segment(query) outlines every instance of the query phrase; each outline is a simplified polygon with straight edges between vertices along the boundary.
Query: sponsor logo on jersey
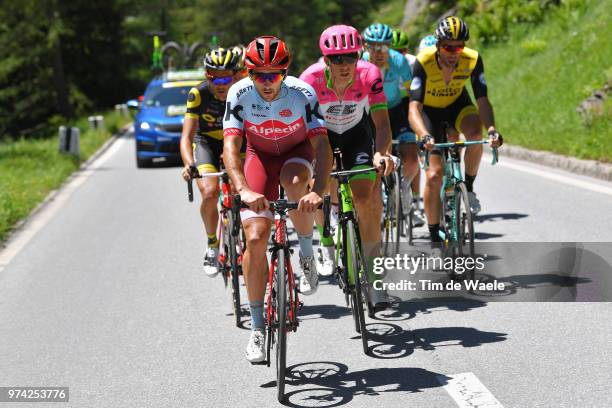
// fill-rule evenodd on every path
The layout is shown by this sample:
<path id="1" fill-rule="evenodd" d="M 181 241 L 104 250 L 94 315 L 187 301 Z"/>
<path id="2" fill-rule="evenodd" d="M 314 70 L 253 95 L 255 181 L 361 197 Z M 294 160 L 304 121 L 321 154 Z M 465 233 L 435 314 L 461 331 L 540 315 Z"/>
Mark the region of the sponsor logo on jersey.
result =
<path id="1" fill-rule="evenodd" d="M 246 122 L 245 126 L 247 131 L 255 135 L 269 139 L 276 139 L 285 137 L 295 133 L 303 129 L 304 127 L 304 122 L 301 117 L 289 124 L 282 123 L 278 120 L 268 120 L 258 124 L 250 123 Z"/>
<path id="2" fill-rule="evenodd" d="M 244 120 L 240 117 L 239 113 L 243 110 L 243 106 L 239 104 L 237 105 L 233 108 L 231 106 L 231 102 L 227 101 L 229 102 L 226 102 L 226 109 L 224 121 L 228 121 L 232 118 L 230 117 L 233 116 L 239 121 L 241 122 Z"/>
<path id="3" fill-rule="evenodd" d="M 280 117 L 281 116 L 284 117 L 288 117 L 292 116 L 293 113 L 292 112 L 290 109 L 285 109 L 279 112 Z"/>
<path id="4" fill-rule="evenodd" d="M 435 97 L 448 97 L 457 95 L 458 93 L 462 91 L 463 87 L 458 87 L 460 88 L 443 88 L 428 90 L 427 93 L 432 96 Z"/>
<path id="5" fill-rule="evenodd" d="M 368 153 L 364 152 L 358 152 L 355 158 L 355 164 L 359 165 L 368 163 L 370 156 Z"/>
<path id="6" fill-rule="evenodd" d="M 377 94 L 382 92 L 383 90 L 383 81 L 379 78 L 372 83 L 371 88 L 372 93 Z"/>
<path id="7" fill-rule="evenodd" d="M 236 98 L 240 98 L 240 96 L 247 92 L 248 91 L 249 91 L 254 87 L 251 85 L 245 87 L 240 89 L 236 94 Z"/>
<path id="8" fill-rule="evenodd" d="M 479 80 L 481 84 L 485 86 L 487 85 L 484 73 L 483 71 L 479 76 Z"/>
<path id="9" fill-rule="evenodd" d="M 292 86 L 289 88 L 294 89 L 300 92 L 308 97 L 312 97 L 313 96 L 311 92 L 307 89 L 302 87 L 296 86 Z"/>
<path id="10" fill-rule="evenodd" d="M 201 114 L 202 118 L 207 122 L 215 122 L 216 120 L 217 119 L 213 116 L 209 114 Z"/>
<path id="11" fill-rule="evenodd" d="M 332 105 L 327 109 L 326 113 L 330 114 L 331 115 L 349 115 L 355 112 L 357 107 L 357 104 L 349 104 L 345 105 Z"/>
<path id="12" fill-rule="evenodd" d="M 465 79 L 469 78 L 469 75 L 457 75 L 459 76 L 454 76 L 453 79 L 462 80 L 460 79 Z"/>
<path id="13" fill-rule="evenodd" d="M 410 90 L 416 90 L 420 89 L 422 85 L 422 81 L 420 77 L 415 77 L 412 81 L 410 86 Z"/>
<path id="14" fill-rule="evenodd" d="M 270 107 L 268 106 L 262 106 L 258 104 L 252 104 L 251 106 L 253 111 L 261 111 L 265 110 L 269 111 L 270 109 Z"/>

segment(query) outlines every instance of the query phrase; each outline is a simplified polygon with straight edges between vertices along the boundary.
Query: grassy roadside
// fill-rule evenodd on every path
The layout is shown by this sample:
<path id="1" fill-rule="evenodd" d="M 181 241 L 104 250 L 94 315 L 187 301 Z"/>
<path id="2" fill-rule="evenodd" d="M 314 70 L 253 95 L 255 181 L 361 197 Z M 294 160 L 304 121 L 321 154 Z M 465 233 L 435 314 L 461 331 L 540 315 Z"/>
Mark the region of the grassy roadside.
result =
<path id="1" fill-rule="evenodd" d="M 70 155 L 62 155 L 58 153 L 58 137 L 51 134 L 49 138 L 41 139 L 24 139 L 0 144 L 0 212 L 0 243 L 5 239 L 13 226 L 20 220 L 24 218 L 53 190 L 59 187 L 81 164 Z M 98 148 L 131 119 L 122 117 L 114 112 L 104 114 L 106 128 L 102 130 L 89 130 L 89 126 L 86 118 L 81 119 L 74 125 L 81 129 L 81 158 L 83 162 L 96 152 Z"/>
<path id="2" fill-rule="evenodd" d="M 580 158 L 612 162 L 612 112 L 609 99 L 603 115 L 585 123 L 576 111 L 579 104 L 595 89 L 599 89 L 607 81 L 612 80 L 612 32 L 609 28 L 612 22 L 609 11 L 612 7 L 612 0 L 586 0 L 583 7 L 572 9 L 563 6 L 553 10 L 543 23 L 533 28 L 519 27 L 511 31 L 509 42 L 482 49 L 492 102 L 495 108 L 498 126 L 510 143 L 536 150 L 544 150 Z"/>
<path id="3" fill-rule="evenodd" d="M 478 44 L 475 37 L 467 44 L 483 54 L 490 97 L 495 110 L 497 124 L 507 142 L 535 150 L 543 150 L 574 157 L 612 162 L 612 100 L 608 99 L 602 116 L 584 122 L 576 110 L 580 103 L 589 96 L 594 89 L 600 89 L 606 81 L 612 81 L 612 20 L 610 11 L 612 7 L 612 0 L 563 0 L 559 6 L 547 8 L 542 20 L 535 23 L 509 23 L 509 30 L 503 41 Z M 500 23 L 500 17 L 507 12 L 502 1 L 483 2 L 477 9 L 483 14 L 468 16 L 467 21 L 495 24 Z M 403 13 L 403 1 L 387 0 L 372 17 L 398 28 Z M 426 23 L 421 20 L 407 28 L 421 32 Z M 435 2 L 424 12 L 430 21 L 431 8 L 440 2 Z M 508 5 L 519 2 L 507 1 Z"/>

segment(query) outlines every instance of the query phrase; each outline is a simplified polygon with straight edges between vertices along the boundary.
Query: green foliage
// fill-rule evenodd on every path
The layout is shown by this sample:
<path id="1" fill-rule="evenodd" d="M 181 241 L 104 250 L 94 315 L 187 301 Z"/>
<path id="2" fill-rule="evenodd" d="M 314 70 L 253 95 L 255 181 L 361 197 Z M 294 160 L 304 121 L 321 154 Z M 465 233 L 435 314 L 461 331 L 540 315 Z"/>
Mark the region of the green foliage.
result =
<path id="1" fill-rule="evenodd" d="M 73 156 L 58 154 L 57 128 L 50 130 L 45 138 L 33 140 L 24 138 L 0 144 L 0 207 L 0 243 L 4 239 L 15 223 L 26 216 L 53 190 L 60 186 L 71 173 L 78 169 L 80 164 Z M 115 132 L 130 120 L 113 112 L 105 115 L 106 130 L 89 130 L 87 119 L 83 118 L 77 121 L 77 125 L 81 130 L 81 150 L 82 160 L 86 160 Z"/>
<path id="2" fill-rule="evenodd" d="M 493 44 L 480 49 L 484 59 L 491 100 L 495 108 L 497 123 L 509 143 L 521 145 L 532 149 L 552 151 L 556 153 L 611 162 L 612 158 L 612 118 L 609 98 L 604 107 L 604 115 L 589 117 L 584 121 L 576 111 L 581 102 L 610 79 L 612 71 L 612 35 L 609 30 L 610 16 L 608 12 L 612 7 L 612 0 L 583 0 L 573 8 L 565 4 L 552 12 L 535 27 L 531 27 L 528 31 L 518 25 L 509 31 L 509 41 L 505 44 Z M 523 44 L 545 44 L 545 48 L 537 45 L 538 52 L 534 54 L 532 47 Z"/>
<path id="3" fill-rule="evenodd" d="M 342 23 L 352 25 L 360 29 L 370 23 L 369 15 L 381 1 L 343 0 L 332 2 L 325 0 L 315 0 L 308 2 L 297 2 L 290 0 L 280 0 L 272 2 L 265 2 L 253 0 L 196 0 L 192 7 L 199 12 L 190 13 L 185 10 L 181 11 L 184 16 L 190 16 L 191 31 L 192 38 L 205 38 L 207 43 L 215 32 L 219 37 L 221 46 L 226 46 L 241 43 L 247 45 L 255 36 L 267 34 L 275 35 L 287 42 L 293 56 L 292 72 L 297 74 L 319 58 L 318 39 L 321 32 L 329 25 Z"/>
<path id="4" fill-rule="evenodd" d="M 520 44 L 521 48 L 525 50 L 527 55 L 534 55 L 546 49 L 547 43 L 544 41 L 537 39 L 532 38 L 524 40 Z"/>

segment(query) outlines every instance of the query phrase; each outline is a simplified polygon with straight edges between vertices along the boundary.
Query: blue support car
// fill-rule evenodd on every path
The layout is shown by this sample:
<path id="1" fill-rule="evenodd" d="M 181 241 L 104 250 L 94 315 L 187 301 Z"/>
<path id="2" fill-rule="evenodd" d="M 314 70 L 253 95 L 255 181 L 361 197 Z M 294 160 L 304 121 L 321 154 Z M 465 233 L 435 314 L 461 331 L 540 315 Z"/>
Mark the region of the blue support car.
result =
<path id="1" fill-rule="evenodd" d="M 148 167 L 157 162 L 180 162 L 180 156 L 179 145 L 186 107 L 187 97 L 190 89 L 204 80 L 205 74 L 203 70 L 195 71 L 181 71 L 169 72 L 153 79 L 147 87 L 140 101 L 134 100 L 128 101 L 128 107 L 139 109 L 134 121 L 134 130 L 136 150 L 136 163 L 138 168 Z"/>

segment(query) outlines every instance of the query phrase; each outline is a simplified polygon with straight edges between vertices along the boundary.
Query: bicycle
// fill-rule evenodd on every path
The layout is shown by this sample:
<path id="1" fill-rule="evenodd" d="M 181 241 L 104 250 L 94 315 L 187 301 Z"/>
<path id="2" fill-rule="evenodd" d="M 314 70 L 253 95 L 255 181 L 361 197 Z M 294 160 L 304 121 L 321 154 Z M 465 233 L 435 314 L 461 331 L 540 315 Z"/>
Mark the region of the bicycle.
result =
<path id="1" fill-rule="evenodd" d="M 295 332 L 299 324 L 297 314 L 302 305 L 298 293 L 298 288 L 290 261 L 290 257 L 293 252 L 287 239 L 287 228 L 286 223 L 288 211 L 298 209 L 298 203 L 284 199 L 284 195 L 281 188 L 281 198 L 275 201 L 269 201 L 270 209 L 274 214 L 274 221 L 275 229 L 271 246 L 268 250 L 271 254 L 269 270 L 266 306 L 266 360 L 260 364 L 270 366 L 271 348 L 275 347 L 275 357 L 277 380 L 277 398 L 280 403 L 284 400 L 284 394 L 286 374 L 286 357 L 287 351 L 286 336 L 289 331 Z M 330 196 L 326 196 L 319 208 L 323 207 L 324 217 L 324 234 L 329 235 Z M 240 195 L 235 195 L 233 205 L 234 219 L 238 218 L 239 209 L 249 207 L 241 201 Z"/>
<path id="2" fill-rule="evenodd" d="M 390 256 L 399 252 L 400 239 L 405 221 L 402 206 L 403 205 L 401 196 L 402 164 L 398 157 L 393 155 L 396 170 L 391 173 L 387 176 L 382 176 L 382 187 L 381 191 L 383 203 L 383 216 L 381 228 L 382 232 L 382 247 L 384 256 Z M 409 240 L 411 240 L 412 218 L 412 206 L 410 206 L 409 222 L 410 228 Z M 392 154 L 397 154 L 397 151 Z"/>
<path id="3" fill-rule="evenodd" d="M 334 149 L 334 155 L 337 171 L 330 173 L 330 177 L 338 179 L 337 195 L 340 203 L 338 207 L 338 224 L 336 228 L 336 275 L 340 287 L 344 292 L 347 305 L 351 308 L 356 331 L 361 336 L 363 352 L 367 355 L 369 352 L 367 332 L 365 324 L 365 315 L 364 302 L 369 307 L 366 290 L 367 284 L 366 267 L 356 215 L 353 205 L 352 193 L 349 182 L 349 177 L 376 171 L 376 167 L 371 167 L 354 170 L 343 170 L 342 161 L 342 155 L 339 149 Z"/>
<path id="4" fill-rule="evenodd" d="M 220 192 L 218 205 L 219 211 L 219 217 L 217 227 L 217 234 L 219 246 L 218 266 L 222 274 L 226 289 L 230 280 L 231 282 L 231 290 L 232 308 L 236 326 L 240 328 L 242 313 L 240 295 L 240 285 L 239 276 L 242 275 L 242 267 L 241 262 L 245 247 L 244 243 L 246 242 L 240 227 L 240 219 L 232 212 L 233 204 L 233 198 L 231 192 L 231 185 L 227 171 L 223 169 L 219 172 L 200 174 L 195 166 L 191 166 L 191 179 L 188 183 L 188 198 L 191 203 L 193 200 L 193 184 L 192 180 L 195 178 L 218 177 L 220 185 Z"/>
<path id="5" fill-rule="evenodd" d="M 461 170 L 461 149 L 468 146 L 482 144 L 489 144 L 487 139 L 476 141 L 463 141 L 440 143 L 434 144 L 434 148 L 443 150 L 442 156 L 444 173 L 440 194 L 442 204 L 439 235 L 442 240 L 445 253 L 450 254 L 452 258 L 459 258 L 467 256 L 473 259 L 475 255 L 474 241 L 475 237 L 472 214 L 470 210 L 468 194 Z M 466 268 L 465 273 L 457 274 L 452 270 L 448 272 L 451 279 L 474 279 L 474 268 Z M 498 161 L 498 153 L 497 148 L 492 148 L 493 157 L 491 165 L 495 165 Z M 425 157 L 425 166 L 429 165 L 429 153 Z"/>

